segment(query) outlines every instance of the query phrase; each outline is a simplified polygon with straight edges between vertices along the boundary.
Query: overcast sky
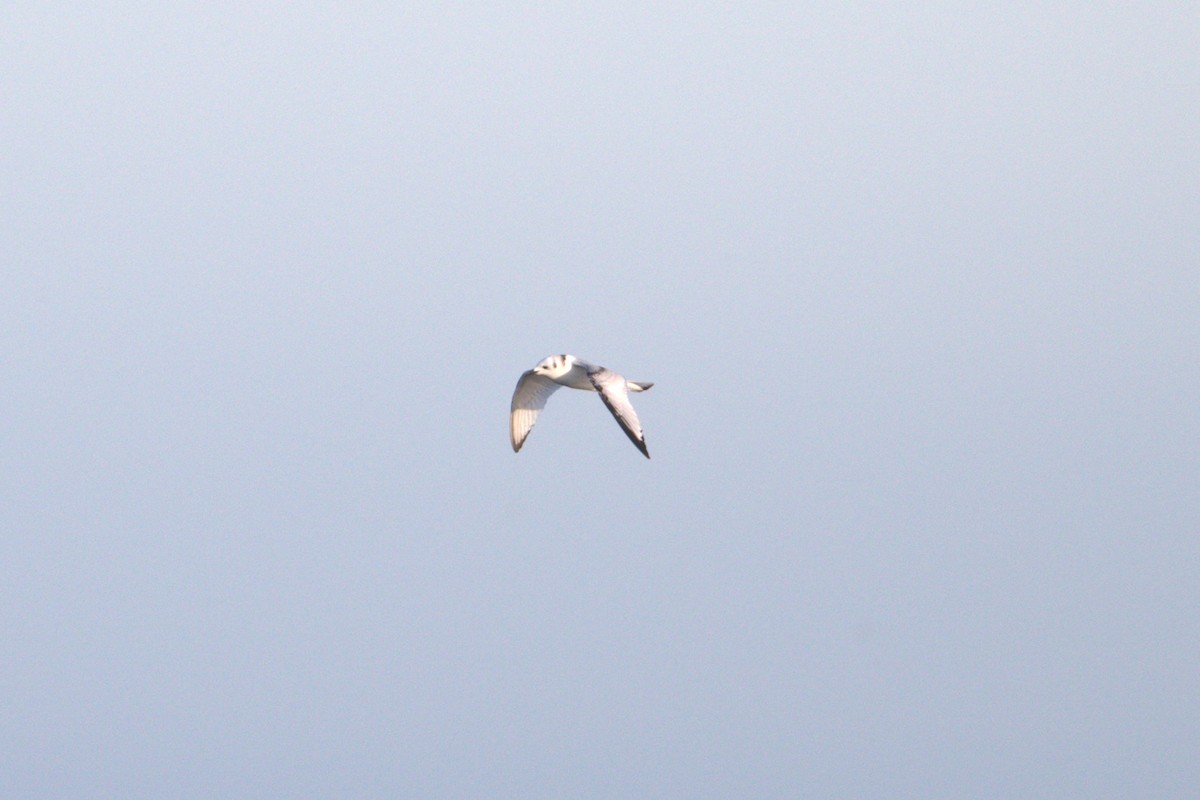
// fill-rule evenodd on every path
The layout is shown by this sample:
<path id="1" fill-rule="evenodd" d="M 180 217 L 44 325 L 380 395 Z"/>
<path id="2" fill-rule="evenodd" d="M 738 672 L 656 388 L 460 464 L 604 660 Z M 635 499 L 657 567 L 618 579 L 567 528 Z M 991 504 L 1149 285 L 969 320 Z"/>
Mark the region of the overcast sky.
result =
<path id="1" fill-rule="evenodd" d="M 870 4 L 486 4 L 11 3 L 0 15 L 0 796 L 16 798 L 1194 798 L 1200 778 L 1200 13 L 1192 3 Z M 635 398 L 653 460 L 642 459 L 593 395 L 559 391 L 519 455 L 508 444 L 509 397 L 519 374 L 550 353 L 572 353 L 656 386 Z"/>

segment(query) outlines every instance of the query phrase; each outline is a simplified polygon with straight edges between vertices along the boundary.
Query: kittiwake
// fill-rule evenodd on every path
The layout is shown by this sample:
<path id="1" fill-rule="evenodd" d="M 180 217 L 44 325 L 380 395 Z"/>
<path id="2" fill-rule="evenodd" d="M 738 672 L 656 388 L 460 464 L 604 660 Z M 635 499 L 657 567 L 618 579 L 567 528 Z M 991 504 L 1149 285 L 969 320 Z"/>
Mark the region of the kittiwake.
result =
<path id="1" fill-rule="evenodd" d="M 561 386 L 587 391 L 597 392 L 624 432 L 643 455 L 649 458 L 641 424 L 629 399 L 629 392 L 642 392 L 652 387 L 653 383 L 628 381 L 624 376 L 604 367 L 593 365 L 572 355 L 562 354 L 547 357 L 534 368 L 523 373 L 518 381 L 512 397 L 510 413 L 510 435 L 514 452 L 518 452 L 526 440 L 549 396 Z"/>

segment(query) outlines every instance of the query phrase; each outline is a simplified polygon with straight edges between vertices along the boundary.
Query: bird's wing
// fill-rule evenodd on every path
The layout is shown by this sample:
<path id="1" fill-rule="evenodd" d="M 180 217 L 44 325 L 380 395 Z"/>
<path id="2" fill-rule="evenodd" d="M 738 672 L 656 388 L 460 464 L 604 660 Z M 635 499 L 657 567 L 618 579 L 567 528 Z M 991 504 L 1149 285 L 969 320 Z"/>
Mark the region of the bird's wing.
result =
<path id="1" fill-rule="evenodd" d="M 518 452 L 529 434 L 550 395 L 559 388 L 559 384 L 528 369 L 519 379 L 512 397 L 510 412 L 510 436 L 514 452 Z"/>
<path id="2" fill-rule="evenodd" d="M 606 368 L 600 367 L 589 372 L 588 377 L 607 407 L 628 437 L 646 458 L 650 458 L 644 438 L 642 428 L 635 411 L 629 400 L 626 378 Z"/>

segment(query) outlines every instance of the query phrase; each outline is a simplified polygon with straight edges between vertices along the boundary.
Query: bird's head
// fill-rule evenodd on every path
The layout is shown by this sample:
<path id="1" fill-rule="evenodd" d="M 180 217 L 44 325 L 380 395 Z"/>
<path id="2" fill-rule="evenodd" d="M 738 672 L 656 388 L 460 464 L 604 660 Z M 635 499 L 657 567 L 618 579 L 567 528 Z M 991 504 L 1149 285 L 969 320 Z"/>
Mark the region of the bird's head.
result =
<path id="1" fill-rule="evenodd" d="M 575 357 L 567 354 L 549 356 L 541 361 L 533 370 L 537 374 L 550 378 L 554 378 L 559 377 L 570 371 L 575 361 Z"/>

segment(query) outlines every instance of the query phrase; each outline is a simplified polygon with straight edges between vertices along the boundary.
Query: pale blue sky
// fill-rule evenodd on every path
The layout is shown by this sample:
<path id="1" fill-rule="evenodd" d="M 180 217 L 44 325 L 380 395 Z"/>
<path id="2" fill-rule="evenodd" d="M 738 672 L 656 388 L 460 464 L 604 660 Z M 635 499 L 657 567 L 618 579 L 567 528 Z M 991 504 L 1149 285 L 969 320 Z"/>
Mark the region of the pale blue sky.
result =
<path id="1" fill-rule="evenodd" d="M 963 4 L 518 5 L 8 3 L 0 14 L 0 524 L 0 796 L 31 798 L 521 797 L 534 798 L 1187 798 L 1200 786 L 1200 333 L 1200 11 L 1187 4 L 1020 3 L 968 8 Z M 556 352 L 571 352 L 657 386 L 636 399 L 653 460 L 637 454 L 594 396 L 559 392 L 519 457 L 508 446 L 508 399 L 520 372 Z"/>

